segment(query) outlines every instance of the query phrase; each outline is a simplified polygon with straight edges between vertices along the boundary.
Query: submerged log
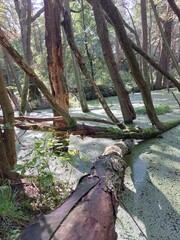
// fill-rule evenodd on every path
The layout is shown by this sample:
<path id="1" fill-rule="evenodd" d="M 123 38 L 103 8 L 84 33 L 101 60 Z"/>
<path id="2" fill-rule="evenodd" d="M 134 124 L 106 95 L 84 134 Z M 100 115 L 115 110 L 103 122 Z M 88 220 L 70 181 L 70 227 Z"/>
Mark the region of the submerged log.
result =
<path id="1" fill-rule="evenodd" d="M 24 231 L 18 239 L 19 240 L 48 240 L 52 239 L 71 240 L 113 240 L 117 239 L 117 235 L 115 231 L 115 225 L 117 209 L 120 201 L 120 195 L 123 188 L 123 183 L 126 163 L 122 158 L 131 151 L 130 150 L 133 146 L 133 141 L 129 140 L 125 140 L 105 149 L 104 153 L 97 159 L 89 174 L 81 178 L 75 190 L 61 206 L 49 214 L 47 215 L 42 215 L 31 223 Z"/>

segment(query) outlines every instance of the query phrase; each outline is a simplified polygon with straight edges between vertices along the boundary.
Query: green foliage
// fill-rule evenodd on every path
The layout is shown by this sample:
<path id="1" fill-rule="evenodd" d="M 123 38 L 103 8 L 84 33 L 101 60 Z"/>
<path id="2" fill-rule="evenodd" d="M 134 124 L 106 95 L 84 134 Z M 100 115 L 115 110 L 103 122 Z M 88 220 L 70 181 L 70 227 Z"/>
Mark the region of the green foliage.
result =
<path id="1" fill-rule="evenodd" d="M 156 107 L 155 105 L 155 110 L 157 114 L 158 115 L 162 115 L 166 113 L 170 112 L 173 110 L 169 107 L 171 106 L 165 105 L 157 105 Z M 135 110 L 137 114 L 143 114 L 145 115 L 147 113 L 145 107 L 138 107 L 140 108 L 136 108 Z"/>
<path id="2" fill-rule="evenodd" d="M 132 76 L 131 73 L 130 73 L 127 71 L 120 71 L 120 75 L 125 84 L 128 91 L 130 91 L 132 88 L 136 86 L 136 85 Z"/>
<path id="3" fill-rule="evenodd" d="M 17 164 L 16 168 L 23 176 L 25 173 L 30 174 L 29 180 L 35 183 L 40 193 L 37 200 L 32 204 L 33 208 L 42 208 L 45 212 L 53 209 L 62 202 L 64 198 L 68 195 L 70 190 L 69 186 L 69 182 L 63 182 L 57 178 L 56 170 L 61 168 L 65 166 L 65 172 L 69 166 L 67 164 L 70 160 L 70 156 L 68 153 L 64 153 L 65 148 L 67 148 L 67 142 L 62 141 L 52 138 L 52 135 L 48 134 L 44 134 L 42 139 L 37 138 L 33 148 L 26 156 L 23 160 L 21 164 Z"/>
<path id="4" fill-rule="evenodd" d="M 0 218 L 2 219 L 0 227 L 0 237 L 2 236 L 9 240 L 14 239 L 16 239 L 17 235 L 19 234 L 20 230 L 12 226 L 11 227 L 12 223 L 23 225 L 29 220 L 28 216 L 24 213 L 18 204 L 17 199 L 17 193 L 19 192 L 13 192 L 9 181 L 5 181 L 0 188 Z"/>

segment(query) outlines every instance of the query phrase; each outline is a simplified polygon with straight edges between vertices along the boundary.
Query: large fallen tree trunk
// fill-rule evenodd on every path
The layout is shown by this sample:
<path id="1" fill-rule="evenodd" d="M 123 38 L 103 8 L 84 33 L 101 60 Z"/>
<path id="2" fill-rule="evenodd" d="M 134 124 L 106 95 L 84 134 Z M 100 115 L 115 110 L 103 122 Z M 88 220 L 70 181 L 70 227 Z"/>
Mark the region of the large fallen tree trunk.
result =
<path id="1" fill-rule="evenodd" d="M 154 127 L 148 128 L 143 129 L 138 126 L 127 126 L 126 129 L 120 129 L 113 127 L 104 127 L 94 126 L 82 124 L 78 124 L 74 127 L 58 127 L 58 128 L 51 125 L 40 125 L 36 123 L 15 123 L 15 126 L 23 130 L 30 130 L 52 132 L 58 137 L 62 138 L 63 137 L 67 137 L 72 134 L 73 135 L 78 135 L 82 137 L 84 137 L 88 136 L 94 138 L 101 138 L 122 139 L 148 139 L 157 137 L 163 133 L 179 125 L 180 121 L 180 120 L 176 120 L 178 121 L 172 121 L 164 123 L 164 129 L 162 130 L 158 129 Z M 102 120 L 98 122 L 113 124 Z M 87 121 L 86 117 L 84 120 Z"/>
<path id="2" fill-rule="evenodd" d="M 91 170 L 90 173 L 80 179 L 76 189 L 62 205 L 48 215 L 42 215 L 31 223 L 17 240 L 48 240 L 52 239 L 71 240 L 113 240 L 117 239 L 117 235 L 115 231 L 115 225 L 117 209 L 120 202 L 120 195 L 123 188 L 123 183 L 126 163 L 122 158 L 131 151 L 130 150 L 133 146 L 133 142 L 130 140 L 125 140 L 105 149 L 104 153 L 98 158 Z"/>

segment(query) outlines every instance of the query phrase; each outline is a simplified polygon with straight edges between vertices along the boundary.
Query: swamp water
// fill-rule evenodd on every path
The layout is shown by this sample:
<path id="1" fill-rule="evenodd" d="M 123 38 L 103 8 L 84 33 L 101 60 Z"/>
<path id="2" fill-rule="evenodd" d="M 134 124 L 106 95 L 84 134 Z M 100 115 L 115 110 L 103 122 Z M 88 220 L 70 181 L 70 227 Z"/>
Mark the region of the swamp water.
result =
<path id="1" fill-rule="evenodd" d="M 180 147 L 180 127 L 177 127 L 163 134 L 161 138 L 153 139 L 139 144 L 127 158 L 128 165 L 126 170 L 125 181 L 125 190 L 122 195 L 122 204 L 119 208 L 116 229 L 119 240 L 139 240 L 143 239 L 156 240 L 180 240 Z M 112 145 L 117 142 L 110 139 L 94 139 L 87 137 L 83 139 L 75 136 L 70 136 L 70 152 L 76 149 L 78 154 L 74 158 L 74 164 L 69 163 L 68 169 L 63 170 L 61 165 L 56 167 L 56 173 L 60 175 L 63 179 L 68 178 L 75 185 L 80 177 L 90 170 L 93 161 L 103 152 L 106 147 Z M 155 104 L 166 104 L 172 107 L 173 112 L 160 116 L 160 119 L 164 121 L 179 119 L 179 106 L 171 94 L 164 90 L 162 91 L 154 91 L 152 94 Z M 32 146 L 34 141 L 34 137 L 38 138 L 43 136 L 41 132 L 27 131 L 19 140 L 24 146 L 17 144 L 18 158 L 23 157 Z M 97 101 L 89 101 L 91 112 L 87 114 L 82 114 L 80 108 L 70 109 L 72 116 L 81 116 L 107 118 Z M 118 106 L 118 102 L 116 97 L 112 97 L 107 99 L 110 106 L 115 115 L 120 119 L 122 116 Z M 149 127 L 150 125 L 146 115 L 138 115 L 135 123 L 142 127 Z M 134 93 L 131 97 L 134 107 L 142 107 L 143 103 L 139 93 Z M 40 113 L 35 111 L 30 116 L 46 117 L 52 116 L 52 112 L 48 110 Z M 17 136 L 23 132 L 17 128 Z M 176 90 L 175 94 L 180 99 L 180 95 Z"/>

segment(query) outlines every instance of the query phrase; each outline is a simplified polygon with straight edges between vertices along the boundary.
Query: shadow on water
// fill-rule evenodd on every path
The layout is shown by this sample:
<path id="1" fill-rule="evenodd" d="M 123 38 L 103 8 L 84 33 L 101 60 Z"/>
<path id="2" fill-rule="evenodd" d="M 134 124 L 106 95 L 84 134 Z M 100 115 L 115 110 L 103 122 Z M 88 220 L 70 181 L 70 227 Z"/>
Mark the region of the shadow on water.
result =
<path id="1" fill-rule="evenodd" d="M 129 155 L 127 162 L 128 162 L 131 171 L 130 178 L 132 181 L 127 180 L 125 190 L 122 196 L 122 201 L 130 215 L 135 219 L 137 223 L 140 227 L 142 231 L 146 236 L 148 240 L 175 240 L 179 239 L 180 233 L 180 218 L 178 206 L 178 197 L 179 193 L 177 183 L 178 185 L 178 176 L 179 170 L 172 166 L 167 164 L 161 159 L 152 169 L 151 160 L 141 159 L 141 153 Z M 146 148 L 147 151 L 147 145 Z"/>

